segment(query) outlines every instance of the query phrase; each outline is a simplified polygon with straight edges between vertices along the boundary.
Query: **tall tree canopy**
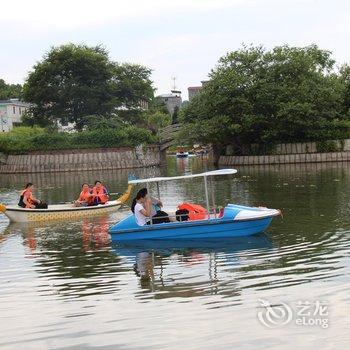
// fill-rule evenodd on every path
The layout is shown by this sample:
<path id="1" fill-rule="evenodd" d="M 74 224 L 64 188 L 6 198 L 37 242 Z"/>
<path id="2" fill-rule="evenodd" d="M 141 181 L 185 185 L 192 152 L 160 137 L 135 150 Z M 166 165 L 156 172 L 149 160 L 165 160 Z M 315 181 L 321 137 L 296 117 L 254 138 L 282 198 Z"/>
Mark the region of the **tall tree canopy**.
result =
<path id="1" fill-rule="evenodd" d="M 335 63 L 330 52 L 313 45 L 301 48 L 285 46 L 277 47 L 268 52 L 262 47 L 246 47 L 223 56 L 210 74 L 210 80 L 199 94 L 180 112 L 180 120 L 184 124 L 181 136 L 193 141 L 212 143 L 218 152 L 226 145 L 231 144 L 238 148 L 247 143 L 259 143 L 290 142 L 333 138 L 336 135 L 340 135 L 347 127 L 345 121 L 348 116 L 344 113 L 344 85 L 333 70 Z"/>
<path id="2" fill-rule="evenodd" d="M 6 82 L 2 79 L 0 79 L 0 100 L 4 100 L 12 98 L 21 98 L 22 96 L 22 85 L 18 84 L 6 84 Z"/>
<path id="3" fill-rule="evenodd" d="M 344 101 L 343 106 L 344 108 L 343 113 L 350 118 L 350 67 L 347 63 L 341 67 L 340 72 L 340 80 L 344 87 L 344 92 L 343 99 Z"/>
<path id="4" fill-rule="evenodd" d="M 92 47 L 81 45 L 70 44 L 52 48 L 46 55 L 41 62 L 37 63 L 29 74 L 24 87 L 24 99 L 35 104 L 32 123 L 46 125 L 56 121 L 76 123 L 77 128 L 82 128 L 85 124 L 86 117 L 92 115 L 113 116 L 122 110 L 136 109 L 141 100 L 148 101 L 153 97 L 153 90 L 150 78 L 151 71 L 144 66 L 129 64 L 119 64 L 111 61 L 106 50 L 100 46 Z M 124 113 L 124 117 L 128 119 L 128 113 Z"/>

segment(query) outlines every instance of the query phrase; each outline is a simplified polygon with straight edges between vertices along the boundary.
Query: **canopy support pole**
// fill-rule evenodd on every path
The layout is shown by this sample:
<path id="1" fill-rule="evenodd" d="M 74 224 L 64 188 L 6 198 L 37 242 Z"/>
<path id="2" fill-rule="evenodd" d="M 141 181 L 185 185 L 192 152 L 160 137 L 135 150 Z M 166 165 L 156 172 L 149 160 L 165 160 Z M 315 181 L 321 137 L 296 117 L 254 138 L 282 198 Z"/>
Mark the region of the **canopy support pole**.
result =
<path id="1" fill-rule="evenodd" d="M 209 200 L 208 189 L 207 176 L 204 176 L 205 193 L 206 199 L 206 206 L 208 214 L 208 220 L 210 217 L 210 207 Z"/>
<path id="2" fill-rule="evenodd" d="M 159 182 L 156 182 L 157 188 L 157 197 L 158 195 L 157 199 L 160 200 L 160 193 Z"/>
<path id="3" fill-rule="evenodd" d="M 150 196 L 150 193 L 149 184 L 147 181 L 146 185 L 148 196 Z M 152 215 L 151 217 L 150 215 L 150 225 L 153 225 Z"/>
<path id="4" fill-rule="evenodd" d="M 210 183 L 211 195 L 212 203 L 214 211 L 214 215 L 215 219 L 217 218 L 216 209 L 215 197 L 214 192 L 214 187 L 213 182 L 214 182 L 212 178 L 210 178 Z"/>

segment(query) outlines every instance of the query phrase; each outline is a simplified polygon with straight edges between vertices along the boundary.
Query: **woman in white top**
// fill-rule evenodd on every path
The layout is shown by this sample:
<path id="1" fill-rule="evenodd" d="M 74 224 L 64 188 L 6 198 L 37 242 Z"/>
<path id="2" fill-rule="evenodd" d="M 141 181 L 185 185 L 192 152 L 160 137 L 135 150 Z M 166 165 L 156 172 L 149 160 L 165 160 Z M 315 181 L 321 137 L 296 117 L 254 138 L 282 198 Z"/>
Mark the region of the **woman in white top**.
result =
<path id="1" fill-rule="evenodd" d="M 135 216 L 136 222 L 139 226 L 143 226 L 147 224 L 149 222 L 151 214 L 152 214 L 152 202 L 151 198 L 148 197 L 139 192 L 140 193 L 137 193 L 135 200 L 137 201 L 133 209 L 132 207 Z"/>
<path id="2" fill-rule="evenodd" d="M 148 196 L 147 194 L 148 192 L 146 188 L 141 188 L 138 192 L 131 205 L 131 209 L 135 216 L 136 221 L 138 225 L 142 226 L 149 223 L 150 220 L 152 220 L 152 224 L 168 223 L 172 221 L 167 213 L 159 209 L 162 207 L 162 202 L 157 199 Z M 149 211 L 147 206 L 150 206 Z"/>

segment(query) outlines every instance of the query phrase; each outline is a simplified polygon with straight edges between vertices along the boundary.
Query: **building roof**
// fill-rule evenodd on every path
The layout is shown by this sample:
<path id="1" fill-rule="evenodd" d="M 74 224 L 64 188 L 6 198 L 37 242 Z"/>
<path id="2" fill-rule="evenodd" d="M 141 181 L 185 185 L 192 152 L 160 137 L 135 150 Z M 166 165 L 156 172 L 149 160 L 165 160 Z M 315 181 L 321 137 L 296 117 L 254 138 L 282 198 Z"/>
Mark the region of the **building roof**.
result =
<path id="1" fill-rule="evenodd" d="M 192 87 L 188 87 L 188 90 L 195 90 L 202 89 L 202 86 L 194 86 Z"/>

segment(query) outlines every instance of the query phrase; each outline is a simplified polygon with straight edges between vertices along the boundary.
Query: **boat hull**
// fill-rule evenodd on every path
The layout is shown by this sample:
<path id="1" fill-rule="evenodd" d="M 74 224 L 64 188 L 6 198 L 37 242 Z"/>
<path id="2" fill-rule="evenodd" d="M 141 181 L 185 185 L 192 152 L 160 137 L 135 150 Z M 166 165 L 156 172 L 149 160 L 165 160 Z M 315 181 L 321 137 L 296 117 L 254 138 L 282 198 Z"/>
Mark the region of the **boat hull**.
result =
<path id="1" fill-rule="evenodd" d="M 280 215 L 280 211 L 273 209 L 249 207 L 238 205 L 228 204 L 220 218 L 207 218 L 207 219 L 176 222 L 138 226 L 135 220 L 135 215 L 130 215 L 110 228 L 110 233 L 114 241 L 142 240 L 149 239 L 155 240 L 162 239 L 188 239 L 211 238 L 222 238 L 248 236 L 263 232 L 270 224 L 274 216 Z"/>
<path id="2" fill-rule="evenodd" d="M 7 207 L 4 213 L 10 220 L 12 222 L 37 222 L 44 221 L 67 220 L 71 220 L 94 216 L 102 215 L 116 211 L 120 208 L 121 204 L 119 201 L 115 201 L 111 202 L 106 203 L 108 204 L 89 207 L 82 207 L 76 208 L 72 207 L 72 204 L 68 205 L 53 205 L 46 209 L 31 209 Z"/>
<path id="3" fill-rule="evenodd" d="M 145 227 L 141 230 L 135 230 L 128 232 L 117 232 L 113 231 L 113 227 L 110 231 L 113 241 L 123 241 L 149 239 L 155 240 L 162 239 L 181 239 L 214 238 L 218 238 L 237 237 L 253 235 L 264 231 L 271 223 L 272 218 L 273 217 L 255 220 L 237 221 L 230 220 L 226 221 L 213 221 L 209 220 L 203 221 L 196 221 L 187 223 L 162 224 L 163 228 L 158 225 L 149 226 Z"/>

